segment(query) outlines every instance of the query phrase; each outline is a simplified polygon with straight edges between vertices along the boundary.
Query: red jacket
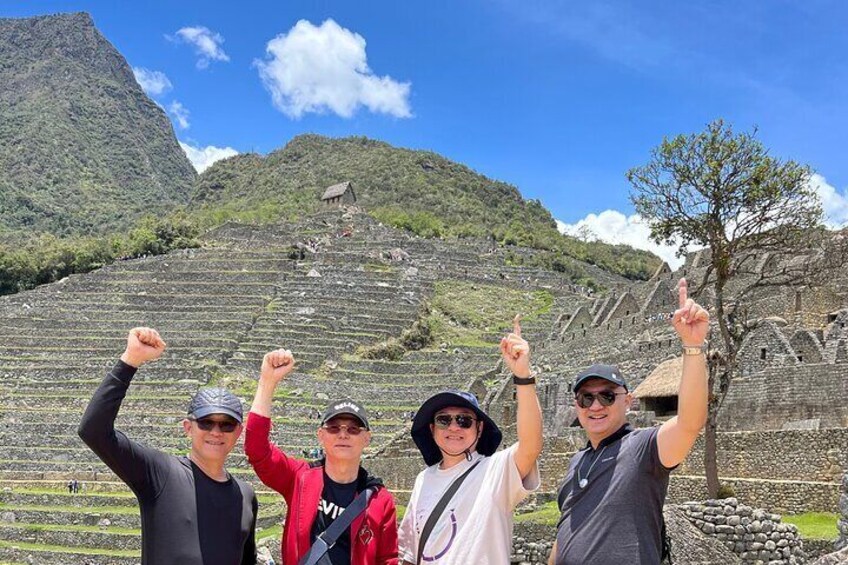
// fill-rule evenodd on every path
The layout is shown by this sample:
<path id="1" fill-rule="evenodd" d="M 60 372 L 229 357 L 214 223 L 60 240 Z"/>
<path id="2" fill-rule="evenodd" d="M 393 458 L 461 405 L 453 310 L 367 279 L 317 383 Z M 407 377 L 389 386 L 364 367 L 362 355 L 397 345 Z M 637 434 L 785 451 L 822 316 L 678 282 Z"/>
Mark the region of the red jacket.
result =
<path id="1" fill-rule="evenodd" d="M 282 565 L 295 565 L 308 551 L 311 545 L 311 529 L 317 514 L 324 483 L 323 479 L 324 473 L 322 465 L 290 457 L 268 440 L 272 421 L 268 418 L 250 411 L 248 416 L 245 433 L 245 453 L 258 476 L 264 484 L 282 494 L 287 504 L 282 541 Z M 351 526 L 351 565 L 398 565 L 398 546 L 396 512 L 393 498 L 386 488 L 380 487 L 371 498 L 365 511 L 354 520 Z"/>

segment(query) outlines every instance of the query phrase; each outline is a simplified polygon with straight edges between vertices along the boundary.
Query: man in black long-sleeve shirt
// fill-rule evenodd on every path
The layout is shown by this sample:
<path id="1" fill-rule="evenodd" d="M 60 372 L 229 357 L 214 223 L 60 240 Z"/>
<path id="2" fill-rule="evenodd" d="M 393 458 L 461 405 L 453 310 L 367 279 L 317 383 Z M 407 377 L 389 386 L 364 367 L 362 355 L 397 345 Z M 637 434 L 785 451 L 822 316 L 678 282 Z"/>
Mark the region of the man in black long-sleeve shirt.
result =
<path id="1" fill-rule="evenodd" d="M 79 429 L 80 437 L 134 492 L 139 501 L 142 523 L 142 565 L 256 565 L 255 530 L 257 503 L 252 486 L 231 476 L 225 469 L 226 458 L 234 447 L 242 430 L 242 407 L 237 398 L 224 389 L 202 389 L 191 401 L 188 418 L 183 421 L 183 428 L 192 443 L 189 457 L 176 457 L 135 442 L 114 429 L 114 422 L 133 375 L 142 364 L 157 359 L 165 349 L 165 343 L 154 329 L 136 328 L 130 331 L 126 350 L 96 391 L 82 419 Z"/>

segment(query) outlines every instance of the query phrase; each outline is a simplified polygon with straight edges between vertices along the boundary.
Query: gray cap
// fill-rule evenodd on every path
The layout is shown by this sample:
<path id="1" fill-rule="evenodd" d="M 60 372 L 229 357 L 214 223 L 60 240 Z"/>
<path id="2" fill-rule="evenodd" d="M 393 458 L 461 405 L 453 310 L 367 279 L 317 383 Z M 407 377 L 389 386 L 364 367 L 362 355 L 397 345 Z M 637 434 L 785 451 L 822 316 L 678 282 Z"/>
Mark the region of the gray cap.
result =
<path id="1" fill-rule="evenodd" d="M 619 368 L 613 365 L 596 364 L 580 372 L 577 376 L 574 382 L 572 389 L 576 393 L 582 384 L 586 381 L 593 378 L 599 378 L 623 387 L 627 391 L 629 391 L 628 386 Z"/>
<path id="2" fill-rule="evenodd" d="M 232 417 L 240 423 L 243 422 L 242 402 L 233 394 L 224 388 L 205 388 L 198 391 L 191 401 L 188 408 L 188 414 L 191 418 L 198 419 L 214 414 L 224 414 Z"/>

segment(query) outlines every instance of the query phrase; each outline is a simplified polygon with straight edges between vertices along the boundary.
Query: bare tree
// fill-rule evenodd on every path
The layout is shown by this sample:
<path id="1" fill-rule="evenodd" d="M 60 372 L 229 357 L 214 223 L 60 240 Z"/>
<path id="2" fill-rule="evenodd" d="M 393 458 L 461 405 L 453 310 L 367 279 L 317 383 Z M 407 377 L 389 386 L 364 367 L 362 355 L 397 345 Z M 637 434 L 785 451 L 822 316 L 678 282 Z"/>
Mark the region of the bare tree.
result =
<path id="1" fill-rule="evenodd" d="M 648 164 L 628 170 L 627 177 L 633 188 L 631 199 L 638 213 L 650 223 L 652 240 L 678 246 L 681 255 L 689 248 L 706 248 L 710 258 L 700 280 L 694 281 L 695 295 L 710 287 L 714 294 L 711 306 L 718 336 L 711 344 L 708 357 L 710 397 L 708 419 L 705 432 L 705 467 L 708 491 L 715 498 L 719 488 L 716 454 L 716 435 L 719 411 L 739 368 L 738 354 L 746 337 L 758 322 L 749 309 L 751 297 L 788 287 L 815 286 L 844 260 L 845 238 L 822 227 L 823 214 L 818 195 L 811 186 L 811 169 L 792 160 L 782 161 L 771 157 L 754 132 L 735 134 L 731 126 L 719 119 L 709 124 L 703 132 L 666 139 L 653 150 Z"/>

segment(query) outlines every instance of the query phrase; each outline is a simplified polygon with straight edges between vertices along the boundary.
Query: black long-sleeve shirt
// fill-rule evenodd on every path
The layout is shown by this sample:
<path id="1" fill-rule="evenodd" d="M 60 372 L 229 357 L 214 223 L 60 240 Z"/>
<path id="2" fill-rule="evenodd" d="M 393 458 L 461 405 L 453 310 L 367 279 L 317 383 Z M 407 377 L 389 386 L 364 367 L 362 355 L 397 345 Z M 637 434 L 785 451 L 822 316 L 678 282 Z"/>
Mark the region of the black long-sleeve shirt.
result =
<path id="1" fill-rule="evenodd" d="M 207 485 L 196 483 L 194 466 L 188 458 L 170 455 L 128 439 L 122 432 L 114 430 L 114 423 L 130 382 L 136 371 L 134 367 L 119 361 L 94 393 L 77 431 L 81 438 L 104 463 L 133 490 L 139 502 L 142 524 L 142 565 L 204 565 L 204 554 L 220 556 L 220 550 L 232 554 L 232 565 L 256 565 L 255 530 L 257 502 L 252 486 L 230 476 L 231 484 L 237 486 L 240 496 L 228 496 L 229 503 L 224 509 L 215 504 L 216 518 L 207 515 L 210 506 L 206 500 L 197 500 L 198 484 L 202 493 L 210 492 Z M 240 530 L 230 538 L 241 542 L 235 547 L 222 547 L 214 525 L 217 520 L 227 520 Z M 198 516 L 198 508 L 207 509 L 203 516 Z M 225 562 L 216 557 L 215 563 Z"/>

